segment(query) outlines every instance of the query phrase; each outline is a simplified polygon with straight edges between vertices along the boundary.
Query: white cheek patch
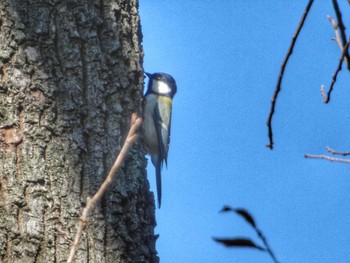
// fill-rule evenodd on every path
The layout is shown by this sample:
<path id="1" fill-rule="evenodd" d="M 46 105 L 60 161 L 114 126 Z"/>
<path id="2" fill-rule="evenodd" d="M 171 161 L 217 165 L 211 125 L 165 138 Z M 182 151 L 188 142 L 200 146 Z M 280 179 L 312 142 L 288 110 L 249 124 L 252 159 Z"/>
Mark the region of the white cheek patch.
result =
<path id="1" fill-rule="evenodd" d="M 164 82 L 163 81 L 153 80 L 153 90 L 158 93 L 162 94 L 166 94 L 170 92 L 171 92 L 171 88 Z"/>

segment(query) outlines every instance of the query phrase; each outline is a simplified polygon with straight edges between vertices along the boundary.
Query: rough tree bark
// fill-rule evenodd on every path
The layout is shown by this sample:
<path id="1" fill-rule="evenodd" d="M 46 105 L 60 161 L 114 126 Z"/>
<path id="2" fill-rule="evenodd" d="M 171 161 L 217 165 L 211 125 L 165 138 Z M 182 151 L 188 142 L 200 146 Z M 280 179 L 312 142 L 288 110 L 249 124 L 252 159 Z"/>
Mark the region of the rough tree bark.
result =
<path id="1" fill-rule="evenodd" d="M 106 175 L 118 152 L 127 130 L 132 112 L 141 113 L 141 101 L 143 82 L 141 37 L 137 0 L 91 0 L 87 1 L 71 0 L 64 1 L 52 0 L 1 0 L 0 5 L 0 262 L 22 262 L 66 262 L 81 210 L 87 197 L 95 192 Z M 155 248 L 154 225 L 154 201 L 146 177 L 144 151 L 141 144 L 137 142 L 113 185 L 93 214 L 80 245 L 75 262 L 158 262 Z"/>

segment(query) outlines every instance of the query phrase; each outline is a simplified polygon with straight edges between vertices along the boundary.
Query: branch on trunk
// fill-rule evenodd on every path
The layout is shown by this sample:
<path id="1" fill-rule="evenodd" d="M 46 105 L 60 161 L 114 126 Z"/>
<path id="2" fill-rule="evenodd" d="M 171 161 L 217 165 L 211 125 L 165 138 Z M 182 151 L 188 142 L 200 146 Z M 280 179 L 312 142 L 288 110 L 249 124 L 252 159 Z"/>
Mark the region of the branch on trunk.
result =
<path id="1" fill-rule="evenodd" d="M 66 263 L 72 263 L 80 242 L 83 231 L 86 229 L 88 222 L 89 217 L 96 205 L 101 199 L 108 188 L 113 181 L 113 177 L 120 168 L 124 162 L 127 155 L 131 148 L 133 144 L 138 138 L 137 132 L 140 127 L 142 122 L 141 118 L 134 113 L 131 118 L 131 126 L 126 139 L 123 146 L 112 167 L 107 177 L 100 187 L 96 194 L 92 198 L 88 197 L 87 200 L 86 206 L 83 210 L 80 219 L 76 235 L 74 241 L 71 246 L 70 253 Z"/>

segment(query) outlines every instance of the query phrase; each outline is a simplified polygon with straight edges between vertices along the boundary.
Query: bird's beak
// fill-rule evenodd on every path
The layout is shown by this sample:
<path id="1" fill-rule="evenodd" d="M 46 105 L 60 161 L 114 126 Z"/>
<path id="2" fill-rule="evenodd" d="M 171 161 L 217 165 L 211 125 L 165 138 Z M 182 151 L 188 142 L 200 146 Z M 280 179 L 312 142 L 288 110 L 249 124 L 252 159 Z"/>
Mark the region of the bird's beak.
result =
<path id="1" fill-rule="evenodd" d="M 152 76 L 152 74 L 147 72 L 145 72 L 146 76 L 149 78 L 153 77 Z"/>

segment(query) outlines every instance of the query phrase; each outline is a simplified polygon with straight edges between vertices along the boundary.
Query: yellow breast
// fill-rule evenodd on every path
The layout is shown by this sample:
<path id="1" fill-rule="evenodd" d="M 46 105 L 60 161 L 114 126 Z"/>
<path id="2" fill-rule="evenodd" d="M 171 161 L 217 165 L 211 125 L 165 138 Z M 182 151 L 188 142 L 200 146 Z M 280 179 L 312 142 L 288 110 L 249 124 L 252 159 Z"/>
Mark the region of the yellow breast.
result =
<path id="1" fill-rule="evenodd" d="M 160 99 L 162 103 L 167 104 L 170 109 L 172 108 L 172 101 L 169 97 L 163 96 L 159 96 L 159 101 Z"/>

